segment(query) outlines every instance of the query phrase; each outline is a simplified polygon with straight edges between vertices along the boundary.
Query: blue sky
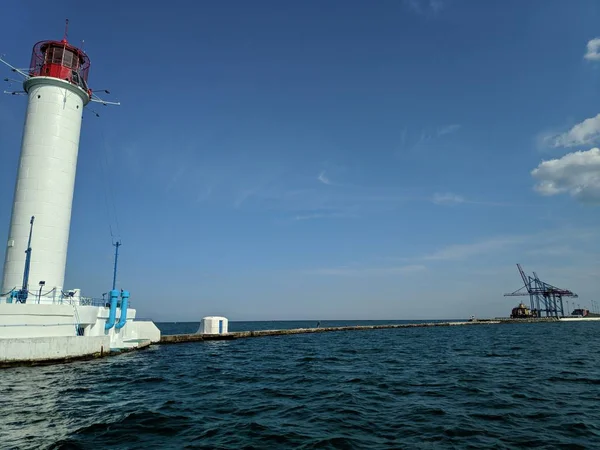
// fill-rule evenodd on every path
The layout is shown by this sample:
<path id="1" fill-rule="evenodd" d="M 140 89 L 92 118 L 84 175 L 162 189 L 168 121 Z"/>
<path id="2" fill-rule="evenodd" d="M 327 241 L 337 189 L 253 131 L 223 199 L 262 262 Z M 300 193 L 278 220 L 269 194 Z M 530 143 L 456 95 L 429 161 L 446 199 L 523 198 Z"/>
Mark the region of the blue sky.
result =
<path id="1" fill-rule="evenodd" d="M 487 2 L 463 0 L 190 2 L 177 0 L 165 3 L 105 1 L 101 6 L 72 1 L 34 2 L 6 4 L 0 51 L 19 68 L 27 65 L 35 41 L 62 38 L 64 18 L 70 18 L 69 41 L 83 44 L 92 61 L 90 87 L 111 90 L 110 99 L 122 102 L 122 107 L 94 107 L 84 115 L 67 269 L 67 286 L 82 288 L 87 295 L 98 296 L 111 286 L 112 252 L 110 229 L 122 239 L 119 285 L 130 290 L 140 315 L 158 320 L 196 320 L 208 314 L 224 314 L 232 320 L 291 319 L 401 319 L 507 315 L 515 300 L 501 294 L 520 288 L 517 261 L 549 282 L 579 292 L 581 305 L 600 299 L 597 275 L 600 268 L 600 154 L 594 149 L 600 140 L 599 91 L 600 69 L 600 5 L 593 1 L 570 2 L 549 0 Z M 24 98 L 3 95 L 0 100 L 0 235 L 7 235 L 25 108 Z"/>

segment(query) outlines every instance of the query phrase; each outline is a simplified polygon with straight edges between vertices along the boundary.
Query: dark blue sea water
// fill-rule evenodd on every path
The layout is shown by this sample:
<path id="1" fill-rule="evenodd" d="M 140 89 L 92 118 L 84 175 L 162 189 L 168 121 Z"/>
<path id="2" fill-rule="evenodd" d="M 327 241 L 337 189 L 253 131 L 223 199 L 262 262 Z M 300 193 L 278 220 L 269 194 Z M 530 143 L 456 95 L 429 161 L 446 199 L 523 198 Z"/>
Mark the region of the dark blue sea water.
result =
<path id="1" fill-rule="evenodd" d="M 161 346 L 105 359 L 51 366 L 10 368 L 0 371 L 0 448 L 36 449 L 43 448 L 145 449 L 338 448 L 390 449 L 405 448 L 600 448 L 600 323 L 561 323 L 515 324 L 335 332 Z M 160 324 L 168 332 L 196 331 L 197 324 Z M 282 328 L 281 323 L 253 324 L 257 328 Z M 231 330 L 249 325 L 231 323 Z M 308 326 L 313 322 L 288 326 Z"/>

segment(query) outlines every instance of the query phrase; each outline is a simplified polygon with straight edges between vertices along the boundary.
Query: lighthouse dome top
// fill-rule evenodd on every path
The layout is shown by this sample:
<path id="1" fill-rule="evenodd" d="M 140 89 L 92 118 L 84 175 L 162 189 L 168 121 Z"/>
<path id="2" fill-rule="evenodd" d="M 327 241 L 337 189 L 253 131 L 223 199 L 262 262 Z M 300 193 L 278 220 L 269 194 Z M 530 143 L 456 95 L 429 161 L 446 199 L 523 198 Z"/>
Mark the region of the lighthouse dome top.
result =
<path id="1" fill-rule="evenodd" d="M 86 53 L 78 48 L 69 44 L 65 38 L 61 41 L 47 40 L 36 43 L 33 48 L 29 74 L 30 77 L 51 77 L 67 81 L 79 87 L 89 93 L 89 89 L 87 83 L 90 65 L 90 60 Z"/>

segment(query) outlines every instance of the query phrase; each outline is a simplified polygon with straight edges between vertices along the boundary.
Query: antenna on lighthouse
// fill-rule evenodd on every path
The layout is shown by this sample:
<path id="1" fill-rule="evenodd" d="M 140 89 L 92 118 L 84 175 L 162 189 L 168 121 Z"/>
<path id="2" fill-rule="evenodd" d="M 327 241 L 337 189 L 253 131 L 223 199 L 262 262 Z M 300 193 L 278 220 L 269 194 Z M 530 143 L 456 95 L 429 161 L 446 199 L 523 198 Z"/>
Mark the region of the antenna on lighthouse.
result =
<path id="1" fill-rule="evenodd" d="M 116 289 L 117 268 L 119 251 L 119 247 L 123 244 L 118 240 L 112 245 L 116 247 L 115 248 L 114 267 L 113 276 L 112 290 Z"/>
<path id="2" fill-rule="evenodd" d="M 4 64 L 9 67 L 12 71 L 19 74 L 25 78 L 26 79 L 28 79 L 30 77 L 27 73 L 22 70 L 15 67 L 9 63 L 5 60 L 2 58 L 6 55 L 1 55 L 0 58 L 0 62 Z"/>
<path id="3" fill-rule="evenodd" d="M 104 100 L 96 95 L 97 94 L 92 93 L 91 96 L 90 100 L 91 102 L 100 103 L 105 106 L 109 105 L 120 106 L 120 102 L 112 102 Z"/>
<path id="4" fill-rule="evenodd" d="M 63 38 L 63 41 L 66 42 L 68 41 L 68 30 L 69 20 L 67 17 L 65 20 L 65 30 Z"/>
<path id="5" fill-rule="evenodd" d="M 15 95 L 26 95 L 26 92 L 22 90 L 18 91 L 10 91 L 4 90 L 3 92 L 4 94 Z M 4 81 L 8 83 L 9 87 L 12 87 L 13 82 L 14 83 L 18 83 L 22 82 L 19 80 L 8 78 L 4 78 Z"/>

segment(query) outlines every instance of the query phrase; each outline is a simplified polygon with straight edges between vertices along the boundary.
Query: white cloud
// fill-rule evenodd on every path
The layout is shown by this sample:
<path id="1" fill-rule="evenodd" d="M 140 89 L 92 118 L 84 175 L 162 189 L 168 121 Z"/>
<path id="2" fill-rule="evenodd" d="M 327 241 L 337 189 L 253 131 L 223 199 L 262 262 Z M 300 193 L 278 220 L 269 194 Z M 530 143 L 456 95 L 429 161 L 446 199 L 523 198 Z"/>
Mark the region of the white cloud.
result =
<path id="1" fill-rule="evenodd" d="M 380 267 L 363 267 L 345 266 L 330 268 L 324 268 L 310 271 L 308 272 L 317 275 L 340 276 L 374 276 L 397 275 L 413 273 L 426 270 L 426 266 L 422 265 L 406 265 L 402 266 Z"/>
<path id="2" fill-rule="evenodd" d="M 349 212 L 345 212 L 337 213 L 313 213 L 295 216 L 293 220 L 298 221 L 310 220 L 321 219 L 346 218 L 357 218 L 357 215 Z"/>
<path id="3" fill-rule="evenodd" d="M 546 143 L 552 147 L 573 147 L 592 144 L 600 139 L 600 113 L 594 117 L 585 119 L 584 121 L 575 125 L 568 131 L 562 134 L 546 136 L 543 139 Z"/>
<path id="4" fill-rule="evenodd" d="M 445 261 L 456 260 L 462 260 L 491 251 L 503 249 L 503 248 L 523 242 L 529 237 L 526 236 L 510 236 L 506 237 L 498 237 L 468 244 L 457 244 L 448 246 L 432 254 L 423 257 L 422 259 L 429 260 Z"/>
<path id="5" fill-rule="evenodd" d="M 588 41 L 587 46 L 587 51 L 583 58 L 592 61 L 600 61 L 600 38 L 595 38 Z"/>
<path id="6" fill-rule="evenodd" d="M 404 0 L 405 5 L 418 14 L 425 14 L 431 12 L 435 14 L 440 12 L 444 8 L 445 4 L 443 0 Z"/>
<path id="7" fill-rule="evenodd" d="M 439 205 L 453 205 L 467 202 L 466 201 L 465 198 L 459 195 L 451 193 L 435 193 L 432 198 L 432 202 Z"/>
<path id="8" fill-rule="evenodd" d="M 400 147 L 409 151 L 415 151 L 442 139 L 442 137 L 449 135 L 456 132 L 462 128 L 462 125 L 458 124 L 446 124 L 448 125 L 443 125 L 436 128 L 431 127 L 423 128 L 416 139 L 409 134 L 407 129 L 402 129 L 400 136 Z"/>
<path id="9" fill-rule="evenodd" d="M 577 252 L 569 245 L 564 245 L 560 246 L 553 246 L 543 247 L 532 249 L 526 252 L 527 255 L 534 256 L 557 257 L 563 257 L 575 254 Z"/>
<path id="10" fill-rule="evenodd" d="M 433 12 L 436 13 L 440 12 L 444 7 L 446 5 L 440 0 L 430 0 L 429 3 L 429 5 Z"/>
<path id="11" fill-rule="evenodd" d="M 513 206 L 513 204 L 500 202 L 471 200 L 466 198 L 463 196 L 449 192 L 444 193 L 435 193 L 430 199 L 431 202 L 437 205 L 449 206 L 461 204 L 479 205 L 492 206 Z"/>
<path id="12" fill-rule="evenodd" d="M 240 208 L 245 201 L 250 198 L 257 192 L 258 192 L 258 188 L 254 189 L 244 189 L 236 195 L 236 196 L 233 203 L 234 208 Z"/>
<path id="13" fill-rule="evenodd" d="M 320 182 L 326 185 L 332 185 L 332 184 L 331 180 L 327 177 L 325 171 L 322 171 L 317 178 Z"/>
<path id="14" fill-rule="evenodd" d="M 532 255 L 536 252 L 548 254 L 552 252 L 556 254 L 563 251 L 563 256 L 567 254 L 567 247 L 571 254 L 579 249 L 590 249 L 598 240 L 599 232 L 594 228 L 560 228 L 529 234 L 501 236 L 496 236 L 465 244 L 453 244 L 442 248 L 434 253 L 417 258 L 414 260 L 445 261 L 452 261 L 465 260 L 482 255 L 507 251 L 512 254 L 519 255 L 527 254 Z"/>
<path id="15" fill-rule="evenodd" d="M 461 125 L 459 124 L 452 124 L 441 127 L 437 132 L 438 136 L 440 136 L 458 131 L 461 127 Z"/>
<path id="16" fill-rule="evenodd" d="M 276 211 L 290 214 L 289 219 L 304 220 L 329 217 L 348 218 L 384 213 L 396 210 L 399 206 L 408 202 L 423 199 L 411 194 L 408 189 L 401 189 L 355 186 L 343 186 L 343 188 L 331 189 L 319 186 L 309 188 L 295 187 L 293 177 L 289 177 L 284 183 L 274 183 L 264 188 L 258 188 L 252 191 L 252 195 L 244 195 L 243 207 L 248 209 Z M 339 183 L 331 186 L 340 187 Z M 295 186 L 301 186 L 302 181 Z"/>
<path id="17" fill-rule="evenodd" d="M 570 153 L 558 159 L 544 161 L 535 169 L 531 173 L 538 181 L 534 188 L 538 193 L 548 196 L 567 193 L 578 200 L 585 203 L 600 203 L 600 149 L 594 148 L 587 151 L 581 151 Z"/>

